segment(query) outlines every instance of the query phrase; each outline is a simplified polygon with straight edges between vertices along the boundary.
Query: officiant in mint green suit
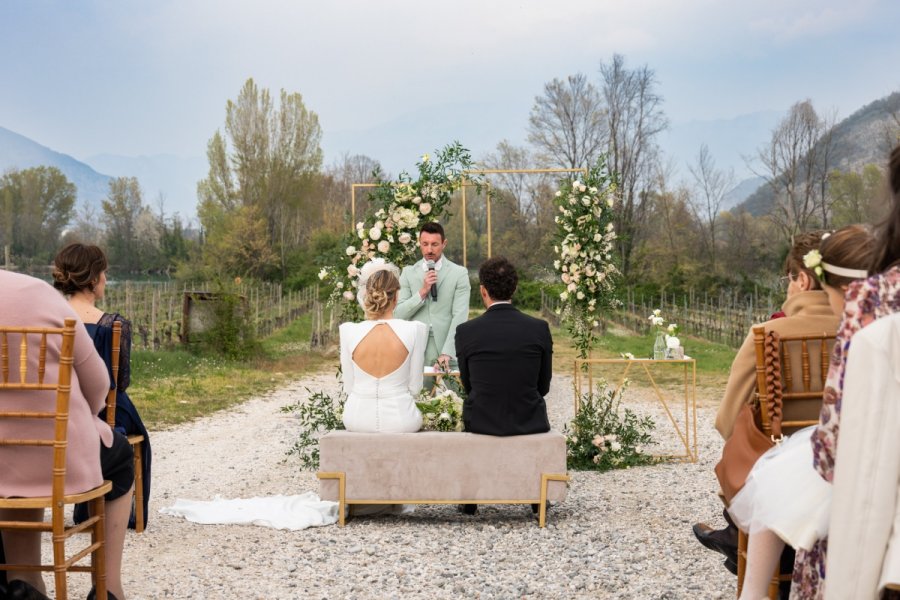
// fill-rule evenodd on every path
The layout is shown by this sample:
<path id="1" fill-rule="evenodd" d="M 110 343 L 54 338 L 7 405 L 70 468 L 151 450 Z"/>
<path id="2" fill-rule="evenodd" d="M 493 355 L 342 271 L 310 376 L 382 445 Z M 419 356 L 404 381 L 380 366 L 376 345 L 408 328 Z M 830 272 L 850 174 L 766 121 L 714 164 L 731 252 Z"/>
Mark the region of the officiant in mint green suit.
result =
<path id="1" fill-rule="evenodd" d="M 425 356 L 425 363 L 447 371 L 456 359 L 455 334 L 458 325 L 468 320 L 468 313 L 470 298 L 470 284 L 467 269 L 450 261 L 443 253 L 447 242 L 443 228 L 439 223 L 431 222 L 422 226 L 419 233 L 419 245 L 423 258 L 402 270 L 400 281 L 401 287 L 397 305 L 392 316 L 396 318 L 422 322 L 429 326 L 429 334 Z"/>

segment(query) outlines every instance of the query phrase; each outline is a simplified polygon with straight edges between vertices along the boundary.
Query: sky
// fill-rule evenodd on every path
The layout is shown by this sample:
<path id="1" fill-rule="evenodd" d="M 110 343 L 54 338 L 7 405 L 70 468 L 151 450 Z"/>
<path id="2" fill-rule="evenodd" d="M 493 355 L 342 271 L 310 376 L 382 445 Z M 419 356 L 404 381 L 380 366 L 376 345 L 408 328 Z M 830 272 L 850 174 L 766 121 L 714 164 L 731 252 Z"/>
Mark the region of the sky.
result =
<path id="1" fill-rule="evenodd" d="M 81 160 L 97 154 L 203 156 L 208 140 L 224 123 L 226 100 L 235 98 L 248 77 L 272 91 L 299 92 L 321 121 L 327 164 L 344 152 L 377 155 L 379 143 L 409 155 L 409 165 L 437 143 L 426 127 L 420 137 L 402 131 L 409 115 L 426 115 L 440 132 L 489 129 L 493 137 L 524 143 L 529 110 L 547 81 L 580 72 L 597 81 L 599 64 L 619 52 L 630 67 L 646 65 L 655 71 L 667 116 L 674 125 L 695 120 L 729 119 L 760 111 L 785 111 L 794 103 L 810 97 L 817 108 L 847 116 L 869 102 L 900 89 L 899 3 L 894 0 L 757 0 L 748 3 L 717 0 L 567 0 L 548 1 L 464 0 L 443 3 L 382 0 L 257 1 L 205 0 L 80 0 L 0 0 L 0 125 Z M 371 131 L 365 149 L 352 146 Z"/>

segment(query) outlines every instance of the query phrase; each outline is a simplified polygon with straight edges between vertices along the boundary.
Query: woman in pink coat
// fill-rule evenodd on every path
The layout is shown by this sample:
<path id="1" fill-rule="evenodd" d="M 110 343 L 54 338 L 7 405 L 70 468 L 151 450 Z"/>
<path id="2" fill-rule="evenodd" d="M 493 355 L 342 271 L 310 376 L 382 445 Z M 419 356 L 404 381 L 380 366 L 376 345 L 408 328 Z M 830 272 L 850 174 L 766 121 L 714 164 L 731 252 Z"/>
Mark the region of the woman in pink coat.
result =
<path id="1" fill-rule="evenodd" d="M 133 454 L 125 437 L 112 431 L 97 415 L 105 406 L 105 400 L 110 384 L 109 373 L 81 322 L 76 326 L 68 434 L 66 494 L 74 494 L 89 490 L 101 484 L 105 478 L 113 482 L 113 488 L 106 498 L 107 583 L 111 598 L 124 599 L 121 579 L 121 564 L 125 533 L 130 509 L 133 480 Z M 0 322 L 10 326 L 63 327 L 65 317 L 78 317 L 62 296 L 46 283 L 28 276 L 0 270 Z M 0 446 L 0 497 L 46 496 L 50 494 L 51 484 L 49 464 L 51 449 Z M 40 533 L 3 531 L 3 543 L 8 564 L 36 563 L 40 561 Z M 24 582 L 42 593 L 46 592 L 40 572 L 9 571 L 7 575 L 13 587 Z M 34 409 L 36 392 L 10 393 L 0 395 L 0 403 L 6 410 L 27 405 Z M 43 520 L 43 509 L 14 511 L 0 509 L 0 520 Z M 47 375 L 56 377 L 61 340 L 51 336 L 48 340 Z M 23 437 L 25 427 L 41 427 L 47 424 L 27 424 L 5 421 L 0 423 L 0 436 Z M 53 409 L 55 395 L 48 391 L 45 402 L 48 411 Z M 36 362 L 36 353 L 31 353 L 28 360 Z M 37 364 L 29 364 L 30 372 L 36 370 Z M 10 345 L 15 347 L 19 343 L 10 338 Z"/>

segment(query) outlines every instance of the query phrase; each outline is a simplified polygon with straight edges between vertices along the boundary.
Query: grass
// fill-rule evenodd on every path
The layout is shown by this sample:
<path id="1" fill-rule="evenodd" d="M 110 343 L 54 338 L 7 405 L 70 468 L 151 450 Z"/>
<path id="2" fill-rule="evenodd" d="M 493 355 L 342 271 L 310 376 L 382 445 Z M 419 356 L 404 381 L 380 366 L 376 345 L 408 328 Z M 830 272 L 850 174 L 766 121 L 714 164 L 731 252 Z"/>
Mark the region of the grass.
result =
<path id="1" fill-rule="evenodd" d="M 184 349 L 161 351 L 134 350 L 131 357 L 131 385 L 129 392 L 149 429 L 159 429 L 185 422 L 228 408 L 311 372 L 336 368 L 336 355 L 309 350 L 311 315 L 305 315 L 285 328 L 262 340 L 260 354 L 252 359 L 240 361 L 211 356 L 201 356 Z M 701 386 L 723 388 L 736 350 L 700 339 L 680 336 L 688 354 L 697 359 L 697 371 Z M 640 335 L 617 328 L 610 328 L 599 340 L 592 356 L 596 358 L 617 358 L 626 351 L 643 358 L 651 353 L 654 336 Z M 576 353 L 565 328 L 551 327 L 554 343 L 554 373 L 571 374 Z M 660 384 L 674 380 L 677 374 L 661 375 Z M 469 317 L 478 316 L 482 311 L 472 310 Z"/>
<path id="2" fill-rule="evenodd" d="M 138 407 L 148 428 L 157 429 L 185 422 L 238 404 L 249 398 L 303 375 L 333 364 L 333 357 L 308 350 L 311 331 L 311 315 L 306 315 L 261 342 L 261 355 L 245 361 L 233 360 L 212 356 L 201 356 L 184 349 L 165 351 L 134 350 L 131 357 L 131 385 L 129 394 Z"/>

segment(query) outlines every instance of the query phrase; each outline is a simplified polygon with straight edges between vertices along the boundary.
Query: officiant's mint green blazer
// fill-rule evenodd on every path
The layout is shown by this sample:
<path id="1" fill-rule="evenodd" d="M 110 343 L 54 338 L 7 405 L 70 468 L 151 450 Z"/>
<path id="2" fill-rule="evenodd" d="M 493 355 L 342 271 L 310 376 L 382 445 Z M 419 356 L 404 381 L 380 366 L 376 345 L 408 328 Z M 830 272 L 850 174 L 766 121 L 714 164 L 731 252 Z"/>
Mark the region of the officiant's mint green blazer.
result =
<path id="1" fill-rule="evenodd" d="M 429 326 L 429 338 L 425 358 L 425 365 L 433 364 L 441 353 L 456 358 L 455 341 L 455 333 L 458 325 L 468 320 L 468 313 L 471 288 L 467 269 L 452 262 L 444 255 L 437 283 L 438 299 L 434 302 L 429 294 L 424 301 L 420 299 L 419 292 L 424 282 L 425 272 L 423 260 L 403 268 L 400 279 L 400 292 L 398 304 L 394 311 L 394 318 L 419 321 Z"/>

